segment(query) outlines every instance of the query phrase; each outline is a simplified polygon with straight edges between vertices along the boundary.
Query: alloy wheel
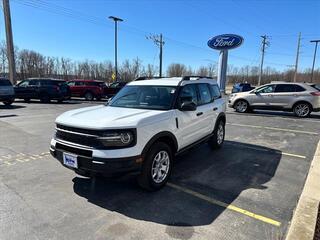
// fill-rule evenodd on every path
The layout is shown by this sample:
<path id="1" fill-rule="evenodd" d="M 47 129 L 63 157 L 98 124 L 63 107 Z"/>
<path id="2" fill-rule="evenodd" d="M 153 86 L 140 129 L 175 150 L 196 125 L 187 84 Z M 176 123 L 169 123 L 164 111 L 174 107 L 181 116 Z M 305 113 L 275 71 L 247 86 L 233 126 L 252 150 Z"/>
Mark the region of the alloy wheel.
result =
<path id="1" fill-rule="evenodd" d="M 159 183 L 163 182 L 166 178 L 169 172 L 170 164 L 169 154 L 165 151 L 159 151 L 155 156 L 152 163 L 151 174 L 152 178 L 155 183 Z"/>

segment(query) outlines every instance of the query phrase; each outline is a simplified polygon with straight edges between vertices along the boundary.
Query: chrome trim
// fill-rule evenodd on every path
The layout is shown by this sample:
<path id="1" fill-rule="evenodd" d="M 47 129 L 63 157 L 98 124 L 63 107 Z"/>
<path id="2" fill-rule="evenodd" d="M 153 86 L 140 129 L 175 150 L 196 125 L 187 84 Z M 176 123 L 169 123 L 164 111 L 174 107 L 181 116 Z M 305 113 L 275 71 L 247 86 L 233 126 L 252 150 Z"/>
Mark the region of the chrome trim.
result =
<path id="1" fill-rule="evenodd" d="M 55 129 L 59 131 L 65 132 L 78 135 L 85 136 L 94 137 L 98 138 L 100 136 L 96 135 L 87 134 L 83 133 L 75 132 L 67 130 L 66 130 L 56 127 Z"/>
<path id="2" fill-rule="evenodd" d="M 88 150 L 93 150 L 94 148 L 89 146 L 76 144 L 72 142 L 65 141 L 60 139 L 55 139 L 57 143 L 64 144 L 70 147 L 81 148 L 79 149 Z"/>

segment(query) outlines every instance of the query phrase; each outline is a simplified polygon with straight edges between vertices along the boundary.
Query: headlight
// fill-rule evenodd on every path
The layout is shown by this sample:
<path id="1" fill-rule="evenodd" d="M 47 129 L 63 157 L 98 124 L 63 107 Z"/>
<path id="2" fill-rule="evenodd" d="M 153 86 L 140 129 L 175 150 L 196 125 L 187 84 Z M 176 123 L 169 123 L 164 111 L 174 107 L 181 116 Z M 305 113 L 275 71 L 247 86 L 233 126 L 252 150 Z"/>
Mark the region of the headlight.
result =
<path id="1" fill-rule="evenodd" d="M 103 133 L 103 134 L 99 139 L 104 146 L 113 148 L 114 147 L 129 147 L 134 145 L 135 143 L 135 136 L 134 131 L 130 130 L 121 130 L 117 131 L 110 131 Z"/>
<path id="2" fill-rule="evenodd" d="M 231 94 L 229 98 L 231 99 L 237 96 L 235 95 L 237 94 Z"/>

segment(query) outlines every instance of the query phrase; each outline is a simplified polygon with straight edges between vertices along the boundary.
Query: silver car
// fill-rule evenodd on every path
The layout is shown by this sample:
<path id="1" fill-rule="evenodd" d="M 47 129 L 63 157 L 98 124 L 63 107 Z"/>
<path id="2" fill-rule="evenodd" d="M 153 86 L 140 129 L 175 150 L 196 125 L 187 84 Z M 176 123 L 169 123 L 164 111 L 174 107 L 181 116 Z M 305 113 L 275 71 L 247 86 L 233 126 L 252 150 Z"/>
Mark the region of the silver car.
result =
<path id="1" fill-rule="evenodd" d="M 2 102 L 6 105 L 10 105 L 14 102 L 15 94 L 14 89 L 11 83 L 8 79 L 4 78 L 0 78 L 0 102 Z"/>
<path id="2" fill-rule="evenodd" d="M 312 111 L 313 112 L 320 111 L 320 85 L 315 84 L 301 83 L 277 82 L 271 82 L 271 83 L 259 87 L 249 92 L 243 92 L 239 93 L 231 94 L 229 100 L 229 107 L 233 108 L 238 112 L 247 112 L 253 109 L 277 110 L 288 111 L 292 111 L 296 116 L 301 117 L 308 117 Z"/>

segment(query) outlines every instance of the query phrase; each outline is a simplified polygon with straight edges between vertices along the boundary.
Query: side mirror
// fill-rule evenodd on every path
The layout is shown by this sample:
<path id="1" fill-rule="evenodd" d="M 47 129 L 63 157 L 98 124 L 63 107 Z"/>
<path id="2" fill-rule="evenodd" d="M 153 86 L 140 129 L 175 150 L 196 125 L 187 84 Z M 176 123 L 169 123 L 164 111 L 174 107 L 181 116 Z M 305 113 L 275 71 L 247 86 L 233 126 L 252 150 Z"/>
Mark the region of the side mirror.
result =
<path id="1" fill-rule="evenodd" d="M 197 105 L 193 102 L 191 101 L 187 101 L 189 102 L 183 102 L 181 105 L 179 109 L 182 111 L 195 111 L 197 109 Z"/>

